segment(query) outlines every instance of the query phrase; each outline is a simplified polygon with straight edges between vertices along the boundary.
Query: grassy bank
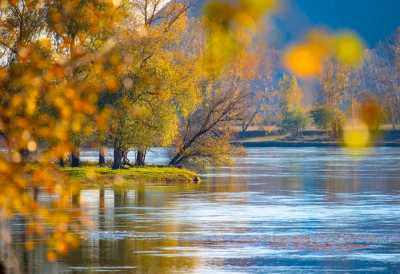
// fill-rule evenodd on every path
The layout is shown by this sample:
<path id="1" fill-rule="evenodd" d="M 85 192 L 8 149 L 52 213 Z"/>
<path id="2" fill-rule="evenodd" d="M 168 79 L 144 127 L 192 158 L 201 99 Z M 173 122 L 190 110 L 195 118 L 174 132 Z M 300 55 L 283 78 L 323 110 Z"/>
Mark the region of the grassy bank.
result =
<path id="1" fill-rule="evenodd" d="M 182 168 L 153 166 L 139 167 L 134 167 L 114 170 L 109 167 L 84 166 L 80 167 L 67 167 L 62 170 L 73 178 L 82 179 L 86 179 L 89 181 L 93 182 L 97 180 L 107 184 L 111 184 L 125 180 L 130 182 L 134 181 L 141 182 L 150 182 L 173 183 L 196 183 L 200 181 L 199 177 L 195 172 Z"/>

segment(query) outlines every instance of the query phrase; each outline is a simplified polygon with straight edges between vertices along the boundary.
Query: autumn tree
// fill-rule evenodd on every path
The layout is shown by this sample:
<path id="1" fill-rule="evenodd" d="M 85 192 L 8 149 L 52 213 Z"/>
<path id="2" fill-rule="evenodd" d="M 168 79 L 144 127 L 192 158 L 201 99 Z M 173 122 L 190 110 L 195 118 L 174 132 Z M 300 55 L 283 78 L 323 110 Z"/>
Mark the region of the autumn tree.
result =
<path id="1" fill-rule="evenodd" d="M 249 80 L 251 91 L 247 99 L 247 107 L 243 115 L 241 123 L 241 131 L 245 132 L 250 126 L 255 125 L 262 126 L 265 122 L 267 116 L 274 112 L 274 107 L 275 109 L 277 100 L 276 91 L 276 79 L 280 69 L 279 51 L 272 48 L 268 48 L 262 42 L 257 40 L 257 46 L 249 52 L 245 66 L 248 71 L 247 75 Z M 260 48 L 260 45 L 265 46 Z"/>
<path id="2" fill-rule="evenodd" d="M 251 124 L 260 109 L 252 113 L 246 111 L 258 96 L 250 93 L 250 85 L 253 80 L 257 61 L 251 50 L 251 45 L 263 16 L 273 11 L 277 7 L 277 2 L 272 0 L 255 3 L 244 1 L 229 2 L 223 1 L 211 1 L 205 5 L 202 21 L 204 28 L 199 33 L 198 45 L 190 47 L 205 49 L 200 52 L 202 61 L 201 74 L 199 84 L 201 92 L 200 101 L 193 111 L 180 117 L 180 124 L 179 133 L 174 144 L 171 159 L 169 165 L 198 165 L 203 166 L 211 164 L 221 164 L 231 162 L 233 155 L 239 150 L 230 143 L 233 128 L 241 123 Z"/>
<path id="3" fill-rule="evenodd" d="M 204 82 L 201 91 L 201 102 L 195 110 L 189 115 L 181 117 L 179 135 L 176 141 L 171 159 L 169 165 L 180 165 L 182 164 L 200 166 L 206 166 L 211 164 L 218 165 L 230 162 L 237 149 L 230 144 L 234 126 L 240 121 L 246 107 L 246 100 L 249 95 L 249 87 L 247 81 L 243 81 L 235 71 L 232 71 L 217 82 Z"/>
<path id="4" fill-rule="evenodd" d="M 113 48 L 113 42 L 109 40 L 98 46 L 96 53 L 80 45 L 89 41 L 82 31 L 77 30 L 73 48 L 69 29 L 69 21 L 64 18 L 65 9 L 69 6 L 69 12 L 81 12 L 77 16 L 84 24 L 84 29 L 90 30 L 91 34 L 95 36 L 102 26 L 112 30 L 119 21 L 119 8 L 109 1 L 47 1 L 5 1 L 0 7 L 1 23 L 0 49 L 3 61 L 0 70 L 0 130 L 3 144 L 8 152 L 0 155 L 0 178 L 2 189 L 0 197 L 0 205 L 2 217 L 9 217 L 17 213 L 25 217 L 28 235 L 42 234 L 48 236 L 48 259 L 52 260 L 77 244 L 77 238 L 71 233 L 71 229 L 85 223 L 79 212 L 71 213 L 65 209 L 70 206 L 71 195 L 78 190 L 77 185 L 59 171 L 54 162 L 59 158 L 63 157 L 74 147 L 70 133 L 89 130 L 84 122 L 89 116 L 96 115 L 96 102 L 99 92 L 107 88 L 105 84 L 112 73 L 104 66 L 105 56 Z M 39 189 L 49 194 L 53 199 L 50 205 L 42 203 L 36 199 Z M 56 4 L 61 5 L 62 10 L 54 9 Z M 27 242 L 27 247 L 32 248 L 33 242 Z"/>
<path id="5" fill-rule="evenodd" d="M 282 78 L 279 83 L 279 90 L 281 98 L 280 102 L 281 120 L 281 127 L 284 131 L 289 132 L 295 135 L 301 134 L 304 129 L 306 125 L 306 116 L 303 103 L 303 92 L 301 88 L 298 83 L 297 79 L 292 75 L 285 74 Z"/>
<path id="6" fill-rule="evenodd" d="M 67 3 L 62 3 L 58 1 L 49 2 L 48 9 L 48 16 L 49 28 L 52 32 L 52 38 L 57 52 L 60 58 L 73 58 L 87 52 L 95 52 L 108 41 L 111 36 L 115 34 L 115 29 L 109 27 L 117 18 L 122 19 L 126 14 L 123 10 L 124 6 L 121 5 L 117 7 L 116 12 L 110 14 L 107 7 L 110 3 L 94 0 L 88 0 L 86 1 L 71 1 Z M 75 124 L 75 131 L 70 133 L 73 146 L 71 153 L 71 166 L 80 166 L 80 147 L 89 136 L 90 132 L 84 132 L 82 128 Z M 85 81 L 91 64 L 78 64 L 64 77 L 79 81 Z M 100 17 L 104 19 L 98 25 L 96 21 Z M 92 16 L 90 17 L 86 16 L 89 12 Z M 88 119 L 85 123 L 91 122 Z"/>
<path id="7" fill-rule="evenodd" d="M 120 77 L 120 89 L 113 95 L 108 98 L 108 103 L 111 107 L 113 113 L 109 128 L 109 139 L 114 149 L 114 159 L 113 168 L 120 168 L 125 164 L 129 164 L 126 156 L 129 150 L 136 149 L 136 165 L 144 165 L 146 151 L 150 148 L 156 146 L 165 146 L 171 143 L 177 131 L 177 113 L 184 112 L 193 105 L 189 101 L 196 101 L 197 89 L 195 82 L 196 58 L 184 52 L 182 45 L 184 32 L 187 26 L 186 3 L 172 2 L 165 6 L 161 1 L 132 1 L 130 8 L 130 18 L 127 19 L 131 29 L 127 31 L 129 38 L 134 40 L 133 46 L 121 48 L 121 52 L 127 53 L 131 61 L 129 67 Z"/>
<path id="8" fill-rule="evenodd" d="M 320 77 L 320 83 L 321 87 L 319 95 L 317 98 L 317 104 L 324 109 L 332 113 L 333 118 L 330 122 L 329 130 L 334 137 L 339 137 L 344 118 L 345 104 L 344 104 L 349 92 L 350 84 L 351 67 L 343 65 L 332 59 L 325 63 L 324 69 Z M 351 100 L 351 105 L 353 105 L 353 96 Z"/>
<path id="9" fill-rule="evenodd" d="M 381 42 L 375 49 L 370 50 L 363 69 L 363 74 L 365 78 L 366 84 L 371 94 L 377 96 L 380 100 L 381 104 L 385 106 L 387 118 L 393 129 L 395 129 L 400 120 L 400 114 L 399 110 L 400 104 L 400 64 L 400 32 L 398 29 L 394 35 L 385 41 Z"/>

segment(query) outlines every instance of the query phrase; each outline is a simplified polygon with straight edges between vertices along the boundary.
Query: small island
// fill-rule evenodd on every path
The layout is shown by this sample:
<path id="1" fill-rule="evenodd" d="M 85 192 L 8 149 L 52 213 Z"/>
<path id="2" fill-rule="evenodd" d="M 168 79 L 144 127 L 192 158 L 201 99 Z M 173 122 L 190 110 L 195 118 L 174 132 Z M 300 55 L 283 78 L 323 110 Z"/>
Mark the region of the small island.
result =
<path id="1" fill-rule="evenodd" d="M 181 168 L 164 166 L 131 167 L 122 169 L 113 169 L 109 167 L 102 167 L 87 165 L 83 165 L 79 167 L 66 167 L 61 169 L 74 179 L 84 179 L 88 181 L 99 180 L 99 178 L 104 185 L 111 185 L 125 181 L 130 182 L 141 182 L 148 183 L 146 182 L 169 183 L 200 183 L 200 178 L 198 174 L 185 168 Z"/>

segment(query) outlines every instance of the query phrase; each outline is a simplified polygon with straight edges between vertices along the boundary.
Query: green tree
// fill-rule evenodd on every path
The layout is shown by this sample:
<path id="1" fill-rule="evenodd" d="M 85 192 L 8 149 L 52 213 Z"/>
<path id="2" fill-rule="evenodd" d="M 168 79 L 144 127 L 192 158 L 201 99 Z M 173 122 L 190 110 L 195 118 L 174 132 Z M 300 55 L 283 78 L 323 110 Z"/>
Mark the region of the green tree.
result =
<path id="1" fill-rule="evenodd" d="M 283 119 L 281 123 L 281 128 L 286 132 L 288 132 L 293 135 L 296 136 L 302 135 L 302 133 L 306 127 L 307 125 L 307 117 L 304 112 L 296 111 L 290 111 L 286 112 Z"/>
<path id="2" fill-rule="evenodd" d="M 279 90 L 281 98 L 280 103 L 281 119 L 281 123 L 280 125 L 283 130 L 292 134 L 297 135 L 301 134 L 305 127 L 307 122 L 307 117 L 304 110 L 303 99 L 303 92 L 298 83 L 297 79 L 293 76 L 285 74 L 279 83 Z"/>
<path id="3" fill-rule="evenodd" d="M 325 107 L 320 107 L 313 109 L 310 113 L 311 116 L 315 125 L 319 128 L 325 130 L 331 129 L 332 122 L 334 121 L 334 112 L 331 110 Z"/>

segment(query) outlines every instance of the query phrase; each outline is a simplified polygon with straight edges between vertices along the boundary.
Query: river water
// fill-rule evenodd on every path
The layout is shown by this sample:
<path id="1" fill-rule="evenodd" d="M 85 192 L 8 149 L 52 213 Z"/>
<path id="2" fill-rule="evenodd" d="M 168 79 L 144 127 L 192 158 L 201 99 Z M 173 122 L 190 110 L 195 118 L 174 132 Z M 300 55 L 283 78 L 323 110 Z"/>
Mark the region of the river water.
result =
<path id="1" fill-rule="evenodd" d="M 93 218 L 94 226 L 90 231 L 81 231 L 82 239 L 80 247 L 55 263 L 47 263 L 44 258 L 45 250 L 40 246 L 32 252 L 23 252 L 20 243 L 24 238 L 22 225 L 14 227 L 14 236 L 26 273 L 205 273 L 400 273 L 400 148 L 378 148 L 362 156 L 353 156 L 339 148 L 250 148 L 247 155 L 237 160 L 235 166 L 212 169 L 202 173 L 202 184 L 173 185 L 136 184 L 133 188 L 121 190 L 105 189 L 85 189 L 81 191 L 81 207 Z M 162 150 L 155 150 L 150 156 L 149 162 L 158 163 L 165 161 L 166 153 Z M 95 160 L 96 154 L 90 151 L 82 154 L 85 159 Z"/>

